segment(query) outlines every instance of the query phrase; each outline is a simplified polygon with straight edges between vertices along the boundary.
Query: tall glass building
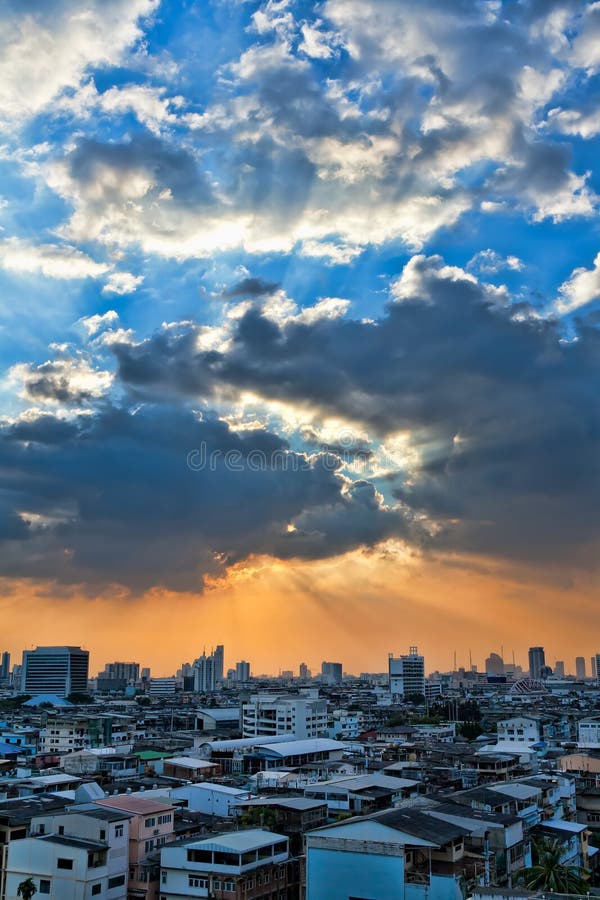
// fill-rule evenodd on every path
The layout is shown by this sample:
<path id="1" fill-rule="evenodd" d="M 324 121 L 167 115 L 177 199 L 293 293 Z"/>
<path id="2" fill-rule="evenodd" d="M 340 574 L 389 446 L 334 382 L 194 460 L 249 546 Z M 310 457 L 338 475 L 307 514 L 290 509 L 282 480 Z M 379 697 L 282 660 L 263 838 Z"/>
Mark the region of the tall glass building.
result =
<path id="1" fill-rule="evenodd" d="M 88 689 L 89 652 L 73 646 L 38 647 L 32 651 L 23 651 L 21 690 L 25 693 L 33 695 L 42 694 L 54 694 L 61 697 L 66 697 L 73 693 L 85 693 Z"/>

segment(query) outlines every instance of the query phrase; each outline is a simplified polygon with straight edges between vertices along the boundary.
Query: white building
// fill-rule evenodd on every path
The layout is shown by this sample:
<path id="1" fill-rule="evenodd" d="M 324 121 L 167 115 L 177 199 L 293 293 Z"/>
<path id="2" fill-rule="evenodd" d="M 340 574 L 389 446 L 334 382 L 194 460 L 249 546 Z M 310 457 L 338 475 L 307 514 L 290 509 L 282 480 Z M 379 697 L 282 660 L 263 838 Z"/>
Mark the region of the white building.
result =
<path id="1" fill-rule="evenodd" d="M 498 741 L 523 742 L 529 744 L 538 742 L 543 739 L 543 730 L 540 722 L 537 718 L 524 716 L 520 716 L 498 721 L 497 726 Z"/>
<path id="2" fill-rule="evenodd" d="M 600 718 L 590 718 L 579 721 L 578 726 L 578 744 L 581 749 L 600 749 Z"/>
<path id="3" fill-rule="evenodd" d="M 295 695 L 280 695 L 267 694 L 254 696 L 242 705 L 242 724 L 244 737 L 252 737 L 261 736 L 268 737 L 288 734 L 293 735 L 298 739 L 324 737 L 328 735 L 328 712 L 326 700 L 308 698 Z"/>
<path id="4" fill-rule="evenodd" d="M 229 894 L 233 897 L 248 893 L 254 898 L 270 898 L 274 896 L 287 896 L 287 862 L 289 858 L 288 839 L 281 835 L 259 829 L 249 829 L 200 839 L 162 848 L 161 855 L 160 897 L 164 900 L 178 900 L 182 898 L 219 897 Z"/>
<path id="5" fill-rule="evenodd" d="M 31 819 L 31 832 L 37 836 L 52 835 L 80 838 L 103 843 L 108 845 L 106 895 L 107 900 L 122 900 L 126 895 L 129 860 L 129 832 L 130 816 L 127 812 L 100 807 L 93 803 L 73 807 L 67 811 L 36 816 Z"/>
<path id="6" fill-rule="evenodd" d="M 19 884 L 31 876 L 37 889 L 37 895 L 64 900 L 86 900 L 93 897 L 108 900 L 108 843 L 61 835 L 49 835 L 41 837 L 32 837 L 11 841 L 6 860 L 5 900 L 18 900 L 17 895 Z M 125 898 L 127 890 L 123 889 L 118 897 Z"/>
<path id="7" fill-rule="evenodd" d="M 417 695 L 425 695 L 425 666 L 424 657 L 418 654 L 418 648 L 414 645 L 410 650 L 409 654 L 395 657 L 391 653 L 388 660 L 389 682 L 390 694 L 406 697 Z"/>
<path id="8" fill-rule="evenodd" d="M 202 813 L 206 815 L 213 815 L 221 817 L 228 817 L 240 814 L 236 804 L 252 799 L 254 795 L 249 791 L 214 783 L 201 783 L 203 784 L 186 785 L 172 789 L 170 793 L 171 800 L 183 805 L 190 810 Z"/>

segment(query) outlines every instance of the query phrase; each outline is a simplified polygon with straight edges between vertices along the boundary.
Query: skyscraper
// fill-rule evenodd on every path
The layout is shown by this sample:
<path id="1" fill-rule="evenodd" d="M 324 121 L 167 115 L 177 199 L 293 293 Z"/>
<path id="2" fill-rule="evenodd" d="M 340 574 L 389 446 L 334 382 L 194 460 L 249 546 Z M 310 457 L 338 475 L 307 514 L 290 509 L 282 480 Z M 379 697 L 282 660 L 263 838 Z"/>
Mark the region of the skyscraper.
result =
<path id="1" fill-rule="evenodd" d="M 586 679 L 586 663 L 584 657 L 575 657 L 575 665 L 576 677 L 579 679 Z"/>
<path id="2" fill-rule="evenodd" d="M 600 653 L 596 653 L 594 658 L 595 660 L 595 671 L 596 683 L 600 686 Z"/>
<path id="3" fill-rule="evenodd" d="M 10 671 L 10 654 L 6 650 L 2 655 L 0 663 L 0 682 L 7 681 L 9 677 Z"/>
<path id="4" fill-rule="evenodd" d="M 342 676 L 343 672 L 341 663 L 323 661 L 321 668 L 321 677 L 323 682 L 330 685 L 340 684 L 342 681 Z"/>
<path id="5" fill-rule="evenodd" d="M 224 673 L 224 645 L 217 645 L 216 649 L 213 651 L 215 678 L 215 682 L 218 683 L 223 681 Z"/>
<path id="6" fill-rule="evenodd" d="M 538 680 L 542 678 L 542 671 L 545 666 L 545 655 L 544 648 L 540 646 L 529 648 L 528 657 L 529 655 L 529 675 L 531 679 Z"/>
<path id="7" fill-rule="evenodd" d="M 565 666 L 564 661 L 560 661 L 556 660 L 554 670 L 554 675 L 561 677 L 565 677 Z"/>
<path id="8" fill-rule="evenodd" d="M 410 648 L 409 654 L 398 657 L 389 654 L 388 663 L 390 693 L 406 697 L 425 694 L 425 668 L 424 657 L 418 654 L 418 648 L 414 646 Z"/>
<path id="9" fill-rule="evenodd" d="M 485 661 L 485 673 L 492 675 L 504 675 L 504 662 L 502 658 L 499 654 L 492 652 L 489 657 Z"/>
<path id="10" fill-rule="evenodd" d="M 246 661 L 242 660 L 236 664 L 235 676 L 236 682 L 244 683 L 250 681 L 250 664 Z"/>
<path id="11" fill-rule="evenodd" d="M 27 694 L 55 694 L 61 697 L 66 697 L 73 693 L 86 693 L 88 688 L 89 652 L 73 646 L 49 646 L 47 647 L 37 647 L 34 651 L 23 651 L 23 662 L 21 688 Z"/>

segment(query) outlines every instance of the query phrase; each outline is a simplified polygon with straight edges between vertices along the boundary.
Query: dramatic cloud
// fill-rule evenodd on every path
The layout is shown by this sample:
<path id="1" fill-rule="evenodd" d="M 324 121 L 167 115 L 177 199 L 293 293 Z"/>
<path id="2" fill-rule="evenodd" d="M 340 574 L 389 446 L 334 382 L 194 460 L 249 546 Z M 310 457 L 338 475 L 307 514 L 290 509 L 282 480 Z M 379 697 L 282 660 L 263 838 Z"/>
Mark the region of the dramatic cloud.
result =
<path id="1" fill-rule="evenodd" d="M 584 559 L 600 536 L 600 500 L 595 487 L 600 484 L 600 422 L 595 405 L 587 400 L 600 381 L 599 340 L 595 329 L 586 328 L 575 342 L 565 343 L 558 325 L 509 302 L 505 292 L 479 283 L 464 271 L 444 265 L 439 258 L 414 257 L 392 288 L 397 299 L 375 323 L 338 318 L 305 322 L 292 318 L 278 323 L 253 306 L 237 323 L 227 352 L 199 350 L 195 325 L 164 331 L 139 344 L 114 345 L 121 379 L 142 395 L 162 392 L 203 399 L 243 391 L 362 426 L 382 438 L 407 433 L 417 458 L 397 468 L 395 494 L 416 515 L 421 514 L 436 525 L 429 546 L 531 561 Z"/>
<path id="2" fill-rule="evenodd" d="M 107 406 L 96 414 L 65 422 L 48 414 L 26 417 L 17 423 L 5 425 L 0 434 L 1 486 L 6 505 L 0 559 L 3 574 L 103 586 L 116 582 L 138 591 L 158 585 L 178 590 L 199 590 L 205 574 L 217 574 L 233 563 L 256 553 L 284 557 L 318 558 L 380 540 L 394 533 L 408 533 L 410 526 L 400 512 L 386 509 L 370 484 L 349 484 L 338 475 L 339 461 L 327 453 L 307 457 L 295 453 L 278 437 L 262 430 L 236 434 L 218 419 L 152 405 L 129 410 Z"/>

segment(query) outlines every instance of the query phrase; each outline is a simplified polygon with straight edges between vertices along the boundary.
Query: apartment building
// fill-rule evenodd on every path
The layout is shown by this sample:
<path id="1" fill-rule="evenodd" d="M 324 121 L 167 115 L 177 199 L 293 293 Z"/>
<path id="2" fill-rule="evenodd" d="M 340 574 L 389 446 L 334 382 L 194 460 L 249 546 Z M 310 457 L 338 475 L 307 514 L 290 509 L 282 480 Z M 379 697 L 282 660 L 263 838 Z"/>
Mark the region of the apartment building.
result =
<path id="1" fill-rule="evenodd" d="M 160 900 L 179 900 L 183 898 L 211 898 L 223 900 L 292 900 L 299 896 L 299 880 L 289 853 L 288 841 L 285 836 L 260 829 L 250 829 L 213 836 L 205 839 L 180 842 L 161 850 Z"/>
<path id="2" fill-rule="evenodd" d="M 129 858 L 128 893 L 142 900 L 157 900 L 159 889 L 159 877 L 160 849 L 174 839 L 174 807 L 170 803 L 127 795 L 116 795 L 96 801 L 99 807 L 128 813 L 130 817 L 129 838 Z"/>
<path id="3" fill-rule="evenodd" d="M 18 900 L 18 887 L 24 881 L 31 876 L 40 897 L 63 898 L 70 900 L 86 900 L 97 897 L 101 900 L 108 900 L 108 843 L 65 835 L 50 835 L 38 837 L 30 837 L 11 842 L 7 856 L 5 883 L 5 900 Z"/>
<path id="4" fill-rule="evenodd" d="M 325 699 L 303 697 L 298 695 L 281 695 L 266 694 L 254 696 L 242 704 L 242 720 L 243 736 L 247 738 L 261 736 L 268 737 L 288 734 L 293 735 L 298 739 L 325 737 L 329 734 L 329 726 L 327 702 Z"/>

